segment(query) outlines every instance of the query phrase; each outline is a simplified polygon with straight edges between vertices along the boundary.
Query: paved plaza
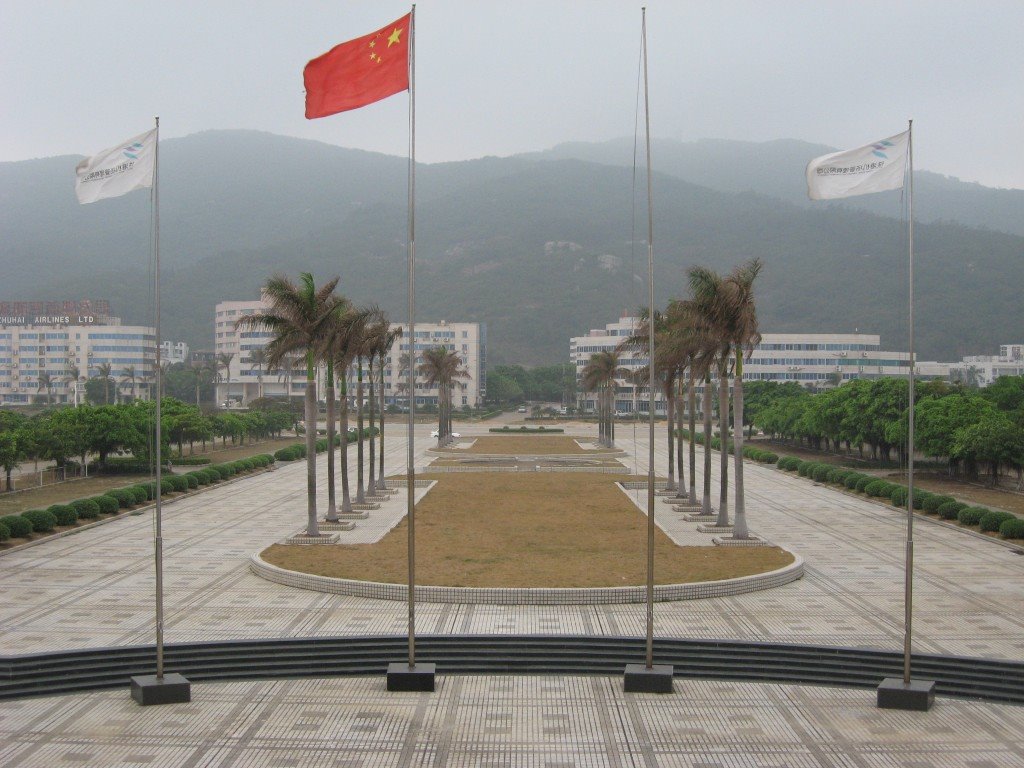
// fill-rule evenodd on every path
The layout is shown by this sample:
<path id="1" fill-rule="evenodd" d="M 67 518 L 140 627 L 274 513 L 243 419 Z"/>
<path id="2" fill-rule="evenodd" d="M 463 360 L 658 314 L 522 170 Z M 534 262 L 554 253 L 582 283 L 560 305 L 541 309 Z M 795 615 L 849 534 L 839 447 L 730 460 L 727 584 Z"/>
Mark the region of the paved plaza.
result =
<path id="1" fill-rule="evenodd" d="M 624 695 L 618 678 L 478 677 L 440 675 L 436 694 L 386 694 L 383 678 L 193 684 L 192 704 L 139 709 L 124 690 L 0 703 L 0 765 L 337 766 L 413 765 L 608 766 L 1024 766 L 1024 708 L 940 698 L 931 713 L 882 712 L 873 707 L 873 691 L 677 680 L 675 697 Z M 897 510 L 749 462 L 744 466 L 750 530 L 804 557 L 805 578 L 768 592 L 655 605 L 656 634 L 665 636 L 840 645 L 899 651 L 902 647 L 904 516 Z M 305 516 L 305 464 L 301 462 L 174 501 L 164 508 L 166 642 L 297 636 L 400 635 L 406 630 L 406 604 L 302 591 L 264 581 L 249 572 L 248 555 L 301 529 Z M 153 643 L 152 514 L 146 511 L 0 557 L 0 654 Z M 1014 660 L 1024 659 L 1024 559 L 1012 549 L 924 519 L 915 529 L 915 651 Z M 547 634 L 643 636 L 644 605 L 515 606 L 421 603 L 416 610 L 420 634 Z M 380 537 L 404 512 L 403 494 L 341 536 L 352 542 Z M 627 427 L 616 434 L 628 470 L 646 473 L 647 442 Z M 694 526 L 659 500 L 655 519 L 671 536 L 690 542 Z M 403 472 L 406 447 L 402 427 L 387 433 L 388 472 Z M 424 467 L 434 442 L 423 428 L 414 448 Z M 656 468 L 663 473 L 667 459 L 663 439 L 656 444 Z M 326 481 L 323 456 L 317 478 Z"/>

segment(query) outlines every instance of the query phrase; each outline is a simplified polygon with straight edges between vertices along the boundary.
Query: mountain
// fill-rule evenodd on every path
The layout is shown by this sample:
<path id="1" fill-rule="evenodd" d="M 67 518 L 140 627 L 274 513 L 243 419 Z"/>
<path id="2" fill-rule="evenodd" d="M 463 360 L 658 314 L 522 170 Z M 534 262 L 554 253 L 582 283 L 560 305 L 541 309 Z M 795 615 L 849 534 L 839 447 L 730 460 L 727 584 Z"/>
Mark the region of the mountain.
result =
<path id="1" fill-rule="evenodd" d="M 655 170 L 708 188 L 726 192 L 757 192 L 803 207 L 844 207 L 897 218 L 901 215 L 901 191 L 892 191 L 850 198 L 825 204 L 808 200 L 803 170 L 811 159 L 835 151 L 833 147 L 788 139 L 759 143 L 713 139 L 685 142 L 662 139 L 652 141 L 651 155 Z M 947 221 L 1016 234 L 1024 236 L 1024 190 L 992 188 L 919 169 L 914 173 L 914 193 L 915 221 L 926 223 Z M 605 164 L 632 167 L 634 152 L 633 139 L 618 139 L 599 143 L 565 143 L 546 151 L 519 155 L 520 159 L 539 160 L 577 159 Z M 638 161 L 644 163 L 641 146 Z"/>
<path id="2" fill-rule="evenodd" d="M 641 195 L 634 218 L 632 168 L 575 159 L 515 157 L 420 166 L 417 170 L 417 318 L 487 322 L 490 363 L 554 363 L 566 360 L 569 336 L 580 335 L 646 303 L 646 214 Z M 205 349 L 212 345 L 214 303 L 256 297 L 261 283 L 274 272 L 312 271 L 319 281 L 340 274 L 342 292 L 359 302 L 377 301 L 400 323 L 406 307 L 406 160 L 254 132 L 222 131 L 162 142 L 161 199 L 164 335 Z M 886 349 L 906 345 L 906 236 L 900 221 L 844 206 L 802 207 L 762 193 L 713 190 L 662 172 L 654 175 L 656 285 L 658 304 L 686 293 L 685 268 L 699 263 L 723 271 L 755 255 L 766 261 L 756 290 L 762 330 L 780 332 L 864 332 L 881 334 Z M 104 297 L 127 322 L 149 323 L 151 301 L 147 268 L 148 196 L 142 193 L 83 207 L 74 203 L 69 157 L 0 164 L 0 264 L 5 275 L 0 300 Z M 916 226 L 916 345 L 925 360 L 993 351 L 998 344 L 1018 340 L 1024 317 L 1018 289 L 1024 282 L 1024 236 L 936 222 Z"/>

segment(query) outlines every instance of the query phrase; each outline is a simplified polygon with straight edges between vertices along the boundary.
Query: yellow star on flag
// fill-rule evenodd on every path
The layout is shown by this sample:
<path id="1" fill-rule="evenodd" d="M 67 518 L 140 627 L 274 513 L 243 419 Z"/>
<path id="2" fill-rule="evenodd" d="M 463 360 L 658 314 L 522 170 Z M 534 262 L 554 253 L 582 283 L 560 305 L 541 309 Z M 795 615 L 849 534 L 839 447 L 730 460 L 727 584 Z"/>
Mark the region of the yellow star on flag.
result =
<path id="1" fill-rule="evenodd" d="M 391 45 L 400 43 L 400 35 L 403 30 L 399 28 L 395 28 L 391 34 L 388 38 L 388 47 L 392 46 Z"/>

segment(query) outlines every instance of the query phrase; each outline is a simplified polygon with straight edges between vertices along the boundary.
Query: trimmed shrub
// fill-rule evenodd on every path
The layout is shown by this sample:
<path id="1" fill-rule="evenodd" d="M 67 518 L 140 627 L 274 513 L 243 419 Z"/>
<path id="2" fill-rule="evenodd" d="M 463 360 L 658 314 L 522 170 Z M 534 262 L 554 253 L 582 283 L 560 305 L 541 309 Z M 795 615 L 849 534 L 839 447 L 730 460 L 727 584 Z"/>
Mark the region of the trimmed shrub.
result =
<path id="1" fill-rule="evenodd" d="M 950 502 L 946 502 L 938 507 L 937 512 L 940 518 L 947 520 L 956 520 L 960 511 L 968 506 L 961 502 L 954 501 Z"/>
<path id="2" fill-rule="evenodd" d="M 185 481 L 188 489 L 196 489 L 199 485 L 199 481 L 197 476 L 193 473 L 189 473 L 180 477 Z"/>
<path id="3" fill-rule="evenodd" d="M 151 490 L 152 484 L 147 485 L 140 485 L 132 486 L 128 489 L 134 496 L 136 504 L 140 504 L 152 499 Z"/>
<path id="4" fill-rule="evenodd" d="M 857 472 L 853 471 L 847 475 L 843 482 L 846 488 L 850 490 L 856 490 L 856 488 L 861 479 L 866 478 L 867 476 Z"/>
<path id="5" fill-rule="evenodd" d="M 78 514 L 72 505 L 55 504 L 49 507 L 47 511 L 52 514 L 58 526 L 67 526 L 76 525 L 78 518 Z"/>
<path id="6" fill-rule="evenodd" d="M 891 484 L 884 480 L 876 479 L 865 484 L 862 490 L 867 496 L 876 497 L 888 496 L 893 490 L 889 487 Z"/>
<path id="7" fill-rule="evenodd" d="M 982 532 L 992 532 L 999 531 L 1002 523 L 1008 520 L 1015 519 L 1015 515 L 1002 511 L 990 511 L 979 520 L 979 527 Z"/>
<path id="8" fill-rule="evenodd" d="M 960 510 L 957 516 L 957 521 L 963 525 L 973 526 L 978 525 L 982 517 L 992 511 L 983 507 L 966 507 Z"/>
<path id="9" fill-rule="evenodd" d="M 46 510 L 30 510 L 25 512 L 20 515 L 30 522 L 34 532 L 50 532 L 57 524 L 55 516 L 50 512 Z"/>
<path id="10" fill-rule="evenodd" d="M 188 478 L 183 475 L 170 475 L 167 479 L 171 486 L 177 493 L 182 494 L 188 489 Z"/>
<path id="11" fill-rule="evenodd" d="M 116 514 L 119 510 L 120 506 L 120 500 L 108 494 L 97 496 L 90 499 L 97 504 L 101 514 Z"/>
<path id="12" fill-rule="evenodd" d="M 824 464 L 818 464 L 812 468 L 810 475 L 813 480 L 817 482 L 828 482 L 829 474 L 834 470 L 831 466 Z"/>
<path id="13" fill-rule="evenodd" d="M 9 528 L 2 522 L 0 522 L 0 542 L 5 542 L 11 538 L 11 532 Z"/>
<path id="14" fill-rule="evenodd" d="M 207 479 L 207 484 L 214 484 L 220 482 L 221 478 L 220 473 L 213 469 L 208 468 L 200 471 L 205 475 Z"/>
<path id="15" fill-rule="evenodd" d="M 892 504 L 897 507 L 905 508 L 907 503 L 908 489 L 902 486 L 899 486 L 893 489 L 889 497 Z"/>
<path id="16" fill-rule="evenodd" d="M 805 461 L 800 464 L 797 468 L 798 475 L 801 476 L 806 477 L 810 476 L 811 471 L 818 465 L 816 462 L 811 462 Z"/>
<path id="17" fill-rule="evenodd" d="M 78 499 L 70 503 L 70 506 L 73 507 L 79 519 L 94 519 L 99 517 L 102 512 L 98 503 L 91 499 Z"/>
<path id="18" fill-rule="evenodd" d="M 107 492 L 103 495 L 117 502 L 119 508 L 127 508 L 132 506 L 136 503 L 134 492 L 129 488 L 116 488 Z"/>
<path id="19" fill-rule="evenodd" d="M 298 444 L 280 449 L 274 453 L 275 460 L 282 461 L 294 461 L 305 457 L 305 450 L 304 446 Z"/>
<path id="20" fill-rule="evenodd" d="M 932 495 L 923 502 L 922 509 L 926 512 L 932 514 L 937 514 L 940 506 L 946 503 L 955 501 L 954 497 L 941 495 Z"/>
<path id="21" fill-rule="evenodd" d="M 160 488 L 161 496 L 165 496 L 170 494 L 176 492 L 177 488 L 176 488 L 172 477 L 162 477 L 160 483 Z"/>
<path id="22" fill-rule="evenodd" d="M 1000 526 L 999 531 L 1001 536 L 1006 539 L 1024 539 L 1024 519 L 1013 517 L 1015 518 L 1004 521 Z"/>
<path id="23" fill-rule="evenodd" d="M 862 475 L 860 479 L 856 482 L 855 489 L 857 492 L 864 493 L 867 486 L 870 484 L 878 481 L 878 479 L 872 476 L 866 475 Z"/>
<path id="24" fill-rule="evenodd" d="M 914 494 L 914 508 L 919 510 L 923 509 L 924 502 L 935 495 L 927 490 L 919 489 L 915 489 Z"/>
<path id="25" fill-rule="evenodd" d="M 799 458 L 791 456 L 785 456 L 778 460 L 777 466 L 785 471 L 797 471 L 801 462 Z"/>
<path id="26" fill-rule="evenodd" d="M 12 537 L 19 538 L 26 538 L 31 535 L 33 528 L 32 523 L 21 515 L 7 515 L 0 518 L 0 523 L 4 524 L 8 529 Z"/>

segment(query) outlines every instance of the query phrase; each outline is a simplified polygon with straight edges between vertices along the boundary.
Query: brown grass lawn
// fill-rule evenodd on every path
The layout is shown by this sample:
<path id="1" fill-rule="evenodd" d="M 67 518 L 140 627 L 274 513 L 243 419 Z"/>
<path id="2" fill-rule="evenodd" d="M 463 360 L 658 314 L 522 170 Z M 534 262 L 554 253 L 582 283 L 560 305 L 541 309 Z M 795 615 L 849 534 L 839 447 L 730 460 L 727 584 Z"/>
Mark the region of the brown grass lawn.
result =
<path id="1" fill-rule="evenodd" d="M 544 454 L 600 454 L 605 450 L 586 450 L 580 447 L 572 437 L 561 435 L 534 435 L 487 435 L 478 437 L 471 448 L 461 452 L 475 454 L 539 455 Z"/>
<path id="2" fill-rule="evenodd" d="M 646 583 L 646 518 L 614 484 L 617 476 L 583 473 L 538 473 L 504 474 L 473 473 L 464 475 L 433 475 L 439 484 L 416 506 L 417 583 L 431 585 L 486 587 L 589 587 L 639 585 Z M 378 543 L 369 545 L 300 546 L 274 545 L 263 552 L 264 559 L 283 568 L 336 577 L 403 584 L 407 577 L 407 525 L 405 520 Z M 679 547 L 657 529 L 655 556 L 655 580 L 663 584 L 714 580 L 774 570 L 793 561 L 793 555 L 778 548 L 728 548 L 711 546 Z"/>

